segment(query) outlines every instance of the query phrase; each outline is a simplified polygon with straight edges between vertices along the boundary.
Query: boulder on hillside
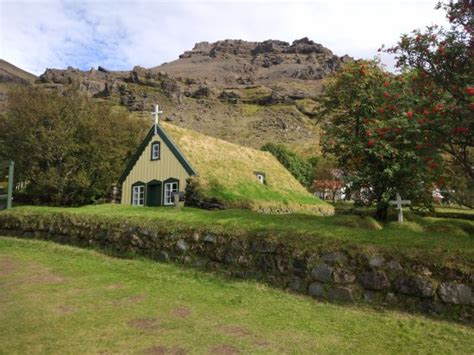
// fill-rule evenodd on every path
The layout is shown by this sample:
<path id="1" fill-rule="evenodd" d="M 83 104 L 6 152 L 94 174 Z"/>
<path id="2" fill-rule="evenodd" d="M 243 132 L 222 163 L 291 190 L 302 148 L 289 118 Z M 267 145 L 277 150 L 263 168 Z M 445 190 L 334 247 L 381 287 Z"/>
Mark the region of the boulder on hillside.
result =
<path id="1" fill-rule="evenodd" d="M 240 96 L 236 93 L 232 91 L 222 91 L 218 98 L 219 98 L 220 101 L 229 103 L 233 104 L 237 104 L 239 102 L 240 98 Z"/>

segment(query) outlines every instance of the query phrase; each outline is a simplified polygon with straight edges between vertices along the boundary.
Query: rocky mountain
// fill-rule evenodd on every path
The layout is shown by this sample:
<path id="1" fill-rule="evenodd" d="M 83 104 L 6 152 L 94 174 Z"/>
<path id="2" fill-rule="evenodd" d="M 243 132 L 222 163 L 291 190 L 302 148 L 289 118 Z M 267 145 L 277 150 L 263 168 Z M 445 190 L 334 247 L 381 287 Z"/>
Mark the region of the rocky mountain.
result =
<path id="1" fill-rule="evenodd" d="M 70 67 L 66 70 L 48 69 L 37 80 L 38 85 L 61 90 L 70 85 L 75 85 L 97 99 L 111 101 L 126 108 L 134 114 L 151 120 L 150 111 L 155 103 L 159 103 L 165 112 L 164 119 L 178 125 L 241 144 L 258 148 L 266 142 L 284 142 L 303 152 L 309 151 L 314 152 L 318 144 L 319 132 L 314 117 L 317 108 L 322 79 L 336 70 L 345 62 L 351 59 L 347 56 L 339 57 L 323 46 L 304 37 L 291 43 L 275 40 L 260 42 L 251 42 L 240 40 L 224 40 L 213 43 L 203 42 L 197 43 L 193 49 L 180 55 L 177 60 L 148 69 L 136 66 L 130 71 L 110 71 L 102 67 L 84 72 Z"/>

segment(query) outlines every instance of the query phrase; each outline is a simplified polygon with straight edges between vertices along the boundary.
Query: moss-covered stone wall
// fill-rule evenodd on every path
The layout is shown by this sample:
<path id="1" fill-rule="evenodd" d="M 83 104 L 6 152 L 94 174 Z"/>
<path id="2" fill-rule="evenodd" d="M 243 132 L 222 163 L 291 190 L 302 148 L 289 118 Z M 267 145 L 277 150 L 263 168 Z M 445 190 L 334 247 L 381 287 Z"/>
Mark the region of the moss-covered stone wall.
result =
<path id="1" fill-rule="evenodd" d="M 437 316 L 474 323 L 474 276 L 471 270 L 456 266 L 455 262 L 448 268 L 430 264 L 418 259 L 403 258 L 400 254 L 389 254 L 376 251 L 370 254 L 357 248 L 342 247 L 338 249 L 322 247 L 318 249 L 305 250 L 276 241 L 261 233 L 257 235 L 214 234 L 191 230 L 173 232 L 171 228 L 161 228 L 157 225 L 147 226 L 132 220 L 120 222 L 66 214 L 48 215 L 26 215 L 0 214 L 0 235 L 4 235 L 51 240 L 62 243 L 105 250 L 118 255 L 137 254 L 164 262 L 174 262 L 220 272 L 235 278 L 247 278 L 259 280 L 273 286 L 325 300 L 339 302 L 357 302 L 414 312 L 422 312 Z"/>

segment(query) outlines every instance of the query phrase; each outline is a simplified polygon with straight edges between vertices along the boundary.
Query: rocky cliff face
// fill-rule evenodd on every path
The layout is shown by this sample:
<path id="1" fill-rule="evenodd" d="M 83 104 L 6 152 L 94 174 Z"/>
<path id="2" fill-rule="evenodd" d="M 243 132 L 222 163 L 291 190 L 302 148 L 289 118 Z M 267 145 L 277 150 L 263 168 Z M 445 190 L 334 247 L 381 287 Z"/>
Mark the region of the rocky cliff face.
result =
<path id="1" fill-rule="evenodd" d="M 319 44 L 312 41 L 307 38 L 302 38 L 291 43 L 275 40 L 269 40 L 262 42 L 250 42 L 239 40 L 226 40 L 213 43 L 203 42 L 197 43 L 193 49 L 182 54 L 177 61 L 167 63 L 155 68 L 177 75 L 183 69 L 188 76 L 202 77 L 208 75 L 208 79 L 221 83 L 234 85 L 265 83 L 270 83 L 275 80 L 291 80 L 295 79 L 310 80 L 320 80 L 338 68 L 346 61 L 351 59 L 347 56 L 339 57 L 335 55 L 328 49 Z M 198 67 L 202 69 L 212 65 L 213 70 L 197 71 Z M 212 76 L 212 72 L 217 72 L 220 74 Z M 222 75 L 222 70 L 226 70 L 226 74 Z"/>
<path id="2" fill-rule="evenodd" d="M 323 46 L 304 37 L 291 43 L 275 40 L 260 42 L 249 42 L 241 40 L 224 40 L 213 43 L 205 42 L 197 43 L 192 50 L 184 52 L 177 60 L 148 69 L 136 66 L 130 71 L 110 71 L 102 67 L 84 72 L 70 67 L 65 70 L 47 69 L 36 83 L 59 90 L 73 85 L 92 96 L 124 106 L 131 112 L 138 115 L 145 111 L 150 111 L 156 102 L 164 108 L 165 119 L 179 125 L 240 144 L 259 148 L 265 142 L 284 142 L 299 150 L 314 154 L 319 138 L 319 131 L 314 119 L 321 87 L 321 81 L 351 59 L 347 56 L 339 57 Z"/>

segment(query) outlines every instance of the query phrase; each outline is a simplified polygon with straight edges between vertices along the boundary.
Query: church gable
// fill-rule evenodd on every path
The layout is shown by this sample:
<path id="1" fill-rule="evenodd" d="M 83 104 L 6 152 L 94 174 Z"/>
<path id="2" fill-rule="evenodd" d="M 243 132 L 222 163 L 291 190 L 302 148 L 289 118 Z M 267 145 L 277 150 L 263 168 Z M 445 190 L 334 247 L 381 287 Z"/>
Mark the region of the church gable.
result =
<path id="1" fill-rule="evenodd" d="M 179 164 L 189 176 L 197 175 L 195 170 L 176 145 L 161 127 L 158 125 L 156 128 L 156 135 L 155 132 L 155 126 L 151 128 L 144 140 L 133 156 L 119 180 L 120 183 L 124 183 L 133 170 L 143 168 L 143 165 L 148 165 L 151 170 L 159 166 L 161 168 L 170 169 L 170 165 Z M 139 161 L 141 163 L 139 167 L 136 166 Z"/>

